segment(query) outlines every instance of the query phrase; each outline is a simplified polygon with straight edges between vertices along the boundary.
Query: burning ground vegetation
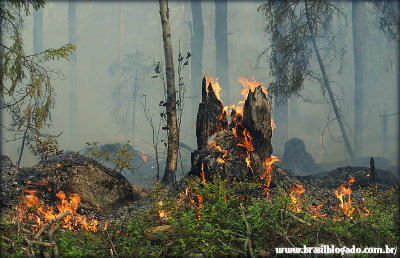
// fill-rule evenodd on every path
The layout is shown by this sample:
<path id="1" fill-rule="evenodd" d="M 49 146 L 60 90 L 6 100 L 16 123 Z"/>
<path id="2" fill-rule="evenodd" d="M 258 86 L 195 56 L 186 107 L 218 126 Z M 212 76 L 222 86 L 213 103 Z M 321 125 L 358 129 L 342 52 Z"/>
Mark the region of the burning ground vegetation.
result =
<path id="1" fill-rule="evenodd" d="M 243 88 L 244 101 L 235 106 L 224 106 L 219 96 L 220 87 L 215 79 L 203 78 L 203 101 L 200 103 L 196 126 L 197 148 L 192 154 L 192 168 L 186 177 L 168 188 L 156 183 L 153 190 L 142 190 L 134 192 L 125 179 L 90 159 L 56 161 L 41 168 L 34 182 L 24 180 L 22 188 L 15 187 L 16 191 L 9 207 L 3 211 L 1 219 L 1 251 L 3 256 L 42 256 L 46 257 L 121 256 L 275 256 L 275 247 L 293 247 L 329 245 L 342 246 L 373 247 L 396 246 L 399 240 L 398 187 L 379 181 L 365 183 L 365 168 L 347 167 L 332 171 L 323 177 L 297 177 L 274 164 L 280 158 L 272 155 L 271 136 L 276 127 L 272 120 L 267 92 L 260 82 L 240 78 Z M 107 186 L 99 192 L 100 185 Z M 105 200 L 98 196 L 108 196 Z M 100 178 L 108 181 L 95 181 Z M 228 111 L 231 119 L 228 123 Z"/>

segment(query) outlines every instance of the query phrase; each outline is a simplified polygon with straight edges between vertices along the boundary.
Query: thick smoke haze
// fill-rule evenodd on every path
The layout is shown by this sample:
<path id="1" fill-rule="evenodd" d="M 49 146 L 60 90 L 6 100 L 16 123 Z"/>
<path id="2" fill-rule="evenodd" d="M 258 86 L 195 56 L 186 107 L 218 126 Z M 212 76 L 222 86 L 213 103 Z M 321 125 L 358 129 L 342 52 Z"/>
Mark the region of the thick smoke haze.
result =
<path id="1" fill-rule="evenodd" d="M 119 60 L 120 40 L 123 40 L 123 56 L 140 51 L 146 59 L 146 65 L 164 61 L 164 55 L 158 1 L 122 1 L 122 7 L 118 1 L 78 1 L 76 9 L 77 63 L 77 122 L 74 136 L 69 130 L 69 65 L 67 60 L 45 63 L 48 68 L 55 69 L 64 74 L 63 78 L 54 77 L 53 84 L 56 95 L 55 106 L 52 112 L 52 126 L 43 131 L 56 135 L 62 132 L 58 140 L 62 150 L 80 150 L 86 147 L 86 142 L 98 141 L 102 144 L 124 142 L 129 139 L 136 150 L 152 155 L 151 130 L 139 101 L 143 99 L 141 95 L 147 95 L 148 105 L 155 119 L 159 118 L 159 103 L 162 99 L 163 85 L 159 78 L 150 78 L 156 73 L 142 74 L 138 83 L 135 124 L 133 129 L 129 111 L 125 123 L 123 118 L 128 102 L 116 101 L 114 97 L 119 77 L 110 73 L 110 66 Z M 370 40 L 370 53 L 366 53 L 366 59 L 372 69 L 365 81 L 373 79 L 374 83 L 367 83 L 364 93 L 364 123 L 362 156 L 382 156 L 398 164 L 398 115 L 388 116 L 388 150 L 383 154 L 382 145 L 382 115 L 399 113 L 398 90 L 399 55 L 397 43 L 386 37 L 373 14 L 368 12 L 369 36 L 364 34 L 366 40 Z M 237 81 L 238 77 L 254 78 L 267 86 L 274 79 L 269 74 L 268 59 L 260 54 L 271 45 L 270 36 L 265 34 L 265 16 L 256 9 L 263 3 L 258 1 L 243 2 L 239 1 L 228 1 L 228 39 L 229 85 L 222 85 L 222 97 L 225 90 L 230 90 L 231 102 L 223 105 L 236 104 L 244 98 L 240 94 L 242 87 Z M 325 132 L 322 146 L 322 134 L 329 120 L 334 118 L 330 104 L 325 102 L 318 83 L 305 80 L 302 97 L 289 99 L 289 118 L 288 139 L 296 137 L 304 140 L 307 150 L 318 163 L 334 162 L 349 159 L 336 121 L 332 122 Z M 336 31 L 343 31 L 343 41 L 347 45 L 341 74 L 337 72 L 339 65 L 337 61 L 327 67 L 332 86 L 344 115 L 346 125 L 352 143 L 354 132 L 354 62 L 352 45 L 351 10 L 351 1 L 337 2 L 347 16 L 347 25 L 334 18 L 333 25 Z M 43 11 L 43 48 L 56 48 L 68 43 L 68 1 L 48 1 Z M 184 56 L 190 49 L 191 30 L 189 26 L 191 18 L 190 1 L 171 1 L 169 5 L 175 69 L 179 50 Z M 201 2 L 204 26 L 203 73 L 215 77 L 215 1 Z M 190 81 L 190 62 L 182 73 L 187 88 L 180 140 L 196 149 L 195 130 L 194 126 L 197 110 L 191 110 L 191 84 L 201 86 L 201 82 Z M 33 53 L 33 15 L 25 17 L 26 28 L 23 33 L 24 46 L 27 53 Z M 16 162 L 21 142 L 3 143 L 3 153 Z M 22 166 L 37 164 L 38 160 L 26 150 L 22 159 Z M 123 9 L 123 38 L 120 37 L 120 13 Z M 275 149 L 282 149 L 285 143 L 280 143 Z M 115 106 L 121 106 L 121 111 L 116 111 Z M 2 120 L 9 121 L 5 113 Z M 281 130 L 278 123 L 276 130 Z M 323 57 L 325 61 L 331 57 Z M 313 66 L 317 67 L 315 59 Z"/>

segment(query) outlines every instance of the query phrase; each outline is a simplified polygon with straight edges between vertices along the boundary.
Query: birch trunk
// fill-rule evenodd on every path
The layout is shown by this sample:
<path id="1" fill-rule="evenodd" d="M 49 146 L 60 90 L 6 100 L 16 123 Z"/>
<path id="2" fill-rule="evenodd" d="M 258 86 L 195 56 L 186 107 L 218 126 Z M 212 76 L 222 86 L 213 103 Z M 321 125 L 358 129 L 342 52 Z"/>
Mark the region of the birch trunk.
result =
<path id="1" fill-rule="evenodd" d="M 170 31 L 168 1 L 166 0 L 159 0 L 161 22 L 162 28 L 163 41 L 165 60 L 167 87 L 167 104 L 166 108 L 167 114 L 168 139 L 167 156 L 166 164 L 164 174 L 161 182 L 166 185 L 171 185 L 174 181 L 174 175 L 176 170 L 179 144 L 179 133 L 177 124 L 176 105 L 175 75 L 174 73 L 173 56 Z"/>

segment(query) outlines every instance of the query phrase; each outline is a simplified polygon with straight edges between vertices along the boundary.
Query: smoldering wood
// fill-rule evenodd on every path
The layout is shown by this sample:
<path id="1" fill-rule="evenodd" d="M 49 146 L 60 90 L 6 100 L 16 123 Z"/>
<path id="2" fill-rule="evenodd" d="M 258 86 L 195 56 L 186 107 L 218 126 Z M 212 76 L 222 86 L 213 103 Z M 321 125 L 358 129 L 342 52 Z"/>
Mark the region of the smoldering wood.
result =
<path id="1" fill-rule="evenodd" d="M 226 111 L 223 111 L 224 107 L 221 100 L 218 99 L 211 85 L 211 83 L 207 85 L 205 76 L 202 81 L 202 99 L 198 110 L 196 124 L 196 129 L 197 145 L 198 151 L 206 146 L 207 146 L 208 138 L 218 132 L 226 129 L 228 125 L 227 120 L 227 115 Z"/>

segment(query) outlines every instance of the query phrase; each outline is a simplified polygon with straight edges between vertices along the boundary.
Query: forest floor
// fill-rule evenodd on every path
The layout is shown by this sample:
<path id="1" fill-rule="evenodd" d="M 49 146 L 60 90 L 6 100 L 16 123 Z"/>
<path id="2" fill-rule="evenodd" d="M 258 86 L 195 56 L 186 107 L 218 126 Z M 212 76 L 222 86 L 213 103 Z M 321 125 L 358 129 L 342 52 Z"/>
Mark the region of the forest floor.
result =
<path id="1" fill-rule="evenodd" d="M 356 247 L 395 247 L 399 242 L 398 187 L 381 190 L 373 186 L 361 189 L 363 203 L 349 202 L 346 195 L 342 206 L 339 198 L 335 206 L 329 207 L 330 213 L 323 213 L 321 207 L 311 205 L 312 201 L 298 189 L 294 188 L 289 192 L 280 187 L 268 190 L 263 196 L 259 195 L 261 187 L 251 182 L 240 182 L 232 183 L 217 178 L 212 182 L 194 178 L 181 181 L 181 185 L 169 191 L 157 183 L 153 190 L 145 190 L 145 198 L 119 215 L 102 213 L 95 224 L 85 228 L 80 222 L 68 227 L 64 218 L 52 222 L 39 228 L 35 219 L 19 221 L 21 202 L 16 202 L 12 209 L 1 213 L 1 257 L 45 256 L 73 257 L 124 256 L 207 256 L 276 256 L 276 247 L 318 247 L 322 245 Z M 31 206 L 24 210 L 23 216 L 35 218 L 39 207 Z M 80 214 L 74 213 L 68 218 L 71 222 Z"/>

